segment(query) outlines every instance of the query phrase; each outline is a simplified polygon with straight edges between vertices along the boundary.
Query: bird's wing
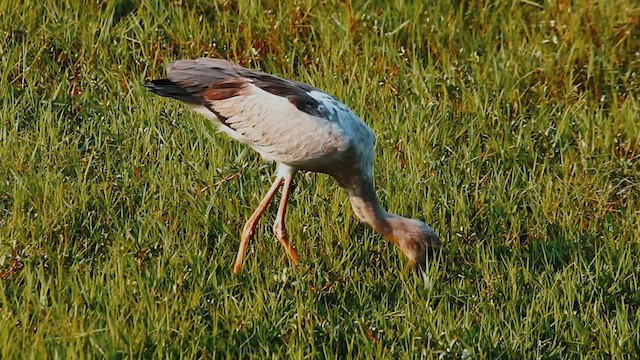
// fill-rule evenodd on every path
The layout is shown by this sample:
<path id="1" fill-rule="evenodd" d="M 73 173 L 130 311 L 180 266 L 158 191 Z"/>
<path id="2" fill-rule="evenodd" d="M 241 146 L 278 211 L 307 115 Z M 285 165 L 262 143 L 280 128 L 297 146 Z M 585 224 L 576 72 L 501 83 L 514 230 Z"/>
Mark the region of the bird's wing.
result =
<path id="1" fill-rule="evenodd" d="M 192 60 L 182 60 L 176 61 L 170 64 L 167 69 L 167 79 L 172 82 L 196 98 L 201 98 L 202 94 L 210 84 L 232 77 L 238 77 L 237 71 L 244 68 L 238 65 L 222 59 L 203 58 Z"/>
<path id="2" fill-rule="evenodd" d="M 338 112 L 332 109 L 330 104 L 314 95 L 318 93 L 330 97 L 309 85 L 284 79 L 258 71 L 246 69 L 235 64 L 219 59 L 178 60 L 168 68 L 168 80 L 192 96 L 194 104 L 196 100 L 214 114 L 223 126 L 234 132 L 233 137 L 247 143 L 270 159 L 293 165 L 301 164 L 327 158 L 344 151 L 349 147 L 349 139 L 337 118 Z"/>

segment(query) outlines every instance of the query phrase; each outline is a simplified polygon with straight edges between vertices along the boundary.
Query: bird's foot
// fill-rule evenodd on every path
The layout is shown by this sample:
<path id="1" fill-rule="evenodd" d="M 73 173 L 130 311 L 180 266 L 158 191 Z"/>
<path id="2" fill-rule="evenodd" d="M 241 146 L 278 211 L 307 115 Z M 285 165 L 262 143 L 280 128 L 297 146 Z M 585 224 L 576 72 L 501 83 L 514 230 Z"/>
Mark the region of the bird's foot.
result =
<path id="1" fill-rule="evenodd" d="M 233 273 L 238 274 L 241 270 L 243 262 L 248 245 L 248 244 L 254 233 L 254 226 L 249 226 L 245 225 L 241 235 L 241 239 L 240 244 L 235 260 L 233 268 Z"/>
<path id="2" fill-rule="evenodd" d="M 276 237 L 280 243 L 283 247 L 286 253 L 292 264 L 296 267 L 299 265 L 299 258 L 296 250 L 294 246 L 290 244 L 288 236 L 286 229 L 283 225 L 278 222 L 274 224 L 273 230 Z"/>

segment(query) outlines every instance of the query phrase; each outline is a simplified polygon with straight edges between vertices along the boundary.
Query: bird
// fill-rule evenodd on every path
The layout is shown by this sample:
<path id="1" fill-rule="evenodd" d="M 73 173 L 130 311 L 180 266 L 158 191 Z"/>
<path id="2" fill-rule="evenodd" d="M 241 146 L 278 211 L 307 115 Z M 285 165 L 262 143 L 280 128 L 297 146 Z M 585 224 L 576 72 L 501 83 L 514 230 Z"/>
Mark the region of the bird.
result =
<path id="1" fill-rule="evenodd" d="M 274 234 L 293 265 L 298 267 L 299 257 L 296 249 L 290 242 L 285 223 L 285 216 L 292 183 L 297 172 L 301 171 L 327 174 L 335 179 L 340 187 L 346 190 L 353 211 L 358 218 L 396 245 L 408 258 L 409 263 L 418 267 L 424 265 L 427 257 L 440 247 L 440 239 L 434 229 L 422 221 L 393 214 L 383 209 L 375 193 L 373 171 L 375 134 L 355 113 L 333 96 L 310 85 L 245 67 L 223 59 L 204 57 L 205 58 L 176 60 L 168 66 L 166 78 L 147 81 L 144 86 L 154 94 L 183 101 L 191 109 L 207 118 L 221 131 L 259 153 L 263 159 L 277 163 L 275 178 L 263 199 L 244 225 L 232 270 L 234 274 L 240 273 L 249 243 L 255 233 L 259 221 L 281 186 L 282 193 L 273 229 Z"/>

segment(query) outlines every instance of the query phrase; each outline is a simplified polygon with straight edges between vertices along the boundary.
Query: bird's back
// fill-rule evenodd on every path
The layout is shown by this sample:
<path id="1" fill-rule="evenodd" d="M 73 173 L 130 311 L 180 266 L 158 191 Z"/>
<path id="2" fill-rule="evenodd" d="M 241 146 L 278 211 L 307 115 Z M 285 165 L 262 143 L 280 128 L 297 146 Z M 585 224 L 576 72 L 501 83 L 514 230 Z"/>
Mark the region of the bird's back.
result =
<path id="1" fill-rule="evenodd" d="M 175 98 L 188 103 L 191 108 L 213 120 L 220 129 L 234 138 L 249 145 L 266 158 L 300 169 L 327 173 L 337 178 L 355 172 L 370 171 L 373 153 L 374 133 L 351 110 L 331 96 L 309 85 L 285 79 L 259 71 L 251 70 L 221 59 L 202 58 L 195 60 L 182 60 L 172 63 L 167 69 L 167 79 L 154 80 L 147 84 L 148 89 L 159 95 Z"/>

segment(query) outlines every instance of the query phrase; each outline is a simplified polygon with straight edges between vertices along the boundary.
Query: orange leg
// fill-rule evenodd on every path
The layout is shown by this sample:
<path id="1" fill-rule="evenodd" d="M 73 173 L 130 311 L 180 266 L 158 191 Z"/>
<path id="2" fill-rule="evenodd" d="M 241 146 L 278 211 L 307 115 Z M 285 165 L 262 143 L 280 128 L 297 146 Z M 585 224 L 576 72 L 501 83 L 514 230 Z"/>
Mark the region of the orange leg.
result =
<path id="1" fill-rule="evenodd" d="M 285 217 L 289 194 L 293 178 L 293 174 L 287 174 L 284 178 L 284 182 L 281 199 L 273 229 L 274 232 L 278 240 L 283 247 L 286 253 L 295 267 L 299 264 L 298 255 L 296 249 L 290 244 L 285 224 Z"/>
<path id="2" fill-rule="evenodd" d="M 272 200 L 277 190 L 282 184 L 284 180 L 282 176 L 278 176 L 274 181 L 271 187 L 261 202 L 246 223 L 243 229 L 241 237 L 241 241 L 235 261 L 233 268 L 233 271 L 236 275 L 241 269 L 243 261 L 248 245 L 248 244 L 254 233 L 259 220 Z"/>

